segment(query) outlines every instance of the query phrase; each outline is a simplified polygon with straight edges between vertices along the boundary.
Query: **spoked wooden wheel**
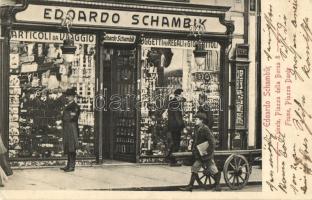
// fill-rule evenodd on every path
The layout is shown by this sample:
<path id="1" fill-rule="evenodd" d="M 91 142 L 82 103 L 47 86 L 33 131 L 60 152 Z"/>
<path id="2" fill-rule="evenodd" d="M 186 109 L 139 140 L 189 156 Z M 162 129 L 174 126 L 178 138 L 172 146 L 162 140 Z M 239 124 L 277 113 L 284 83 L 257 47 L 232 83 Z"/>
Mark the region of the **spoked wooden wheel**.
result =
<path id="1" fill-rule="evenodd" d="M 208 186 L 212 184 L 214 184 L 214 178 L 213 180 L 212 176 L 207 169 L 207 167 L 203 166 L 205 167 L 202 167 L 198 173 L 199 178 L 201 183 L 202 184 L 207 188 L 206 186 Z"/>
<path id="2" fill-rule="evenodd" d="M 247 184 L 249 178 L 250 172 L 249 164 L 247 160 L 244 156 L 232 154 L 230 157 L 228 157 L 225 163 L 223 168 L 224 178 L 226 183 L 232 190 L 236 190 L 241 189 Z"/>

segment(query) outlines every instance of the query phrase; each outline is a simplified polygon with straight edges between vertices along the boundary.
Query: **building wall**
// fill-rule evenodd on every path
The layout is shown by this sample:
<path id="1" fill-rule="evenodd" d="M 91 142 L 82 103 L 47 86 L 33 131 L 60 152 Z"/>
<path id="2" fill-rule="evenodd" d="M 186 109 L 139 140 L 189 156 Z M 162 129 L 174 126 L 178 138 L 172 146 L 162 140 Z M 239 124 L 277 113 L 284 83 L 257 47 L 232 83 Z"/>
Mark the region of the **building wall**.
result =
<path id="1" fill-rule="evenodd" d="M 230 6 L 231 8 L 229 12 L 227 13 L 226 18 L 228 20 L 232 20 L 234 21 L 235 29 L 234 33 L 233 46 L 237 43 L 241 42 L 244 34 L 244 7 L 245 5 L 244 0 L 190 0 L 190 3 L 197 4 L 211 5 L 218 6 Z"/>
<path id="2" fill-rule="evenodd" d="M 251 60 L 249 67 L 249 102 L 249 110 L 248 116 L 249 114 L 249 129 L 248 144 L 250 147 L 255 146 L 255 140 L 256 134 L 255 130 L 256 126 L 255 124 L 256 114 L 256 96 L 257 98 L 256 89 L 256 78 L 257 80 L 256 71 L 256 41 L 257 43 L 256 36 L 257 38 L 256 29 L 256 17 L 254 13 L 250 13 L 248 17 L 250 26 L 248 28 L 249 36 L 248 38 L 250 51 L 249 49 L 250 62 Z"/>
<path id="3" fill-rule="evenodd" d="M 232 47 L 230 51 L 230 58 L 232 57 L 235 49 L 235 45 L 239 43 L 249 43 L 249 57 L 250 63 L 249 67 L 248 90 L 248 142 L 248 147 L 252 148 L 255 146 L 256 134 L 256 109 L 257 87 L 256 83 L 257 77 L 257 73 L 256 69 L 257 63 L 256 59 L 257 47 L 257 17 L 256 12 L 249 10 L 249 4 L 250 0 L 190 0 L 190 3 L 203 4 L 208 5 L 227 6 L 231 6 L 230 11 L 226 14 L 226 19 L 234 21 L 235 29 L 232 42 Z"/>

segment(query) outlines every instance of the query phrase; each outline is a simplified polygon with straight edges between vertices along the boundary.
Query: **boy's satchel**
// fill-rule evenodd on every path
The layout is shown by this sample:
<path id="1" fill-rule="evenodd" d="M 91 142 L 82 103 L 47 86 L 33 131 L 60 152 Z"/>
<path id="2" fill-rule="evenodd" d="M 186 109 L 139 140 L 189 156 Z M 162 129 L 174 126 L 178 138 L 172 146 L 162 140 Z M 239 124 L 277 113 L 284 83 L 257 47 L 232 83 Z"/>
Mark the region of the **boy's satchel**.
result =
<path id="1" fill-rule="evenodd" d="M 207 151 L 209 144 L 207 140 L 206 142 L 204 142 L 196 146 L 196 147 L 199 152 L 200 156 L 205 156 L 209 153 Z"/>

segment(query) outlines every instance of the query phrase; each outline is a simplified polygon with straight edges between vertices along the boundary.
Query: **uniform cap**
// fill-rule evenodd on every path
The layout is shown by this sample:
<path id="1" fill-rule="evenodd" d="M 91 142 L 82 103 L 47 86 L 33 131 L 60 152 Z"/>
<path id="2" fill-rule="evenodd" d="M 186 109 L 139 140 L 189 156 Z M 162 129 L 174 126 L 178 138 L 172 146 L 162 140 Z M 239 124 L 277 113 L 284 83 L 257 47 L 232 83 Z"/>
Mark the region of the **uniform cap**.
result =
<path id="1" fill-rule="evenodd" d="M 184 91 L 181 89 L 176 89 L 174 92 L 175 95 L 179 95 Z"/>
<path id="2" fill-rule="evenodd" d="M 63 94 L 67 96 L 75 96 L 76 94 L 76 88 L 70 88 L 66 90 Z"/>

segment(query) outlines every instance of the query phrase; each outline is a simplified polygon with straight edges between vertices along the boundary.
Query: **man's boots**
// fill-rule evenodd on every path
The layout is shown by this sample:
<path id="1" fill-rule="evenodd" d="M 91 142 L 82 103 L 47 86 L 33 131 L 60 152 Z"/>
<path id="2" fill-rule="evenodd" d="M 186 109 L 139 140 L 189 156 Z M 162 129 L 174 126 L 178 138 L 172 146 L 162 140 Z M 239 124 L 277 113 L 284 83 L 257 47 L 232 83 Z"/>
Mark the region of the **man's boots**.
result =
<path id="1" fill-rule="evenodd" d="M 76 155 L 76 153 L 71 153 L 73 152 L 69 153 L 69 168 L 68 168 L 63 171 L 67 172 L 71 172 L 75 170 Z"/>
<path id="2" fill-rule="evenodd" d="M 75 152 L 71 155 L 73 156 L 72 159 L 72 168 L 75 169 L 76 161 L 76 152 Z"/>
<path id="3" fill-rule="evenodd" d="M 69 154 L 71 153 L 68 153 L 67 158 L 68 156 L 67 161 L 67 163 L 65 167 L 62 167 L 59 169 L 64 170 L 68 170 L 70 161 L 70 155 Z"/>
<path id="4" fill-rule="evenodd" d="M 181 188 L 179 188 L 183 191 L 192 191 L 194 183 L 196 179 L 196 175 L 198 178 L 198 174 L 193 172 L 192 173 L 191 178 L 189 183 L 187 187 Z"/>
<path id="5" fill-rule="evenodd" d="M 218 173 L 214 175 L 215 185 L 215 186 L 214 190 L 217 191 L 221 191 L 220 182 L 221 176 L 221 172 L 219 171 Z"/>

